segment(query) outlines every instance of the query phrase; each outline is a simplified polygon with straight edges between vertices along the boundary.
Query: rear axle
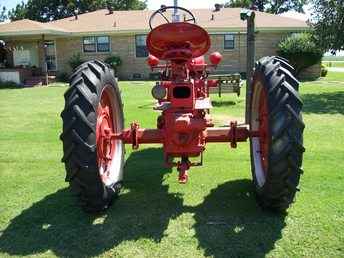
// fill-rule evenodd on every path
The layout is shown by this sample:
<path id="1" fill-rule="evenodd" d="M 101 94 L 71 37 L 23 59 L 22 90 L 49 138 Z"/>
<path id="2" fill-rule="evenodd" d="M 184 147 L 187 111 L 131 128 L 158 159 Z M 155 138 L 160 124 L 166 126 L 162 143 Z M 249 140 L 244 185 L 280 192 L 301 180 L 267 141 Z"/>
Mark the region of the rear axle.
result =
<path id="1" fill-rule="evenodd" d="M 236 142 L 245 142 L 250 137 L 259 137 L 259 131 L 250 131 L 246 125 L 237 126 L 235 121 L 230 123 L 234 125 L 230 127 L 206 128 L 204 131 L 205 141 L 208 143 L 225 143 L 229 142 L 232 148 L 236 148 Z M 106 136 L 114 140 L 120 140 L 127 144 L 132 144 L 133 149 L 137 149 L 140 144 L 163 144 L 165 138 L 163 129 L 151 129 L 139 128 L 138 123 L 133 123 L 131 128 L 125 130 L 121 133 L 108 135 Z"/>

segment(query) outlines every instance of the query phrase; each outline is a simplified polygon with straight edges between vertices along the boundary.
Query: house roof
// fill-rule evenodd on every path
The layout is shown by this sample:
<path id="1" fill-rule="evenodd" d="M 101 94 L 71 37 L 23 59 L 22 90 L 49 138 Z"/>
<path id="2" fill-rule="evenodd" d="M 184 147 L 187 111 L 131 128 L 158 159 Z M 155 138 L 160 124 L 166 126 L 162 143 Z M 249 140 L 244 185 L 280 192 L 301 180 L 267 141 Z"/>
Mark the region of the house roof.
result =
<path id="1" fill-rule="evenodd" d="M 103 9 L 79 15 L 77 20 L 74 16 L 46 23 L 42 23 L 25 19 L 5 24 L 0 25 L 0 35 L 23 34 L 28 34 L 33 33 L 64 35 L 100 33 L 103 32 L 111 33 L 126 32 L 144 32 L 149 31 L 149 27 L 148 22 L 150 17 L 154 11 L 148 10 L 114 11 L 111 15 L 107 9 Z M 197 24 L 205 28 L 209 31 L 246 31 L 246 22 L 240 20 L 240 16 L 241 8 L 223 8 L 219 11 L 215 12 L 209 9 L 195 9 L 191 11 L 196 18 Z M 256 11 L 256 29 L 260 31 L 298 31 L 308 29 L 308 25 L 304 21 Z M 164 19 L 157 17 L 155 25 L 163 23 Z M 165 16 L 171 16 L 171 13 L 167 12 Z"/>
<path id="2" fill-rule="evenodd" d="M 47 23 L 43 23 L 27 19 L 24 19 L 16 21 L 13 22 L 0 24 L 0 36 L 5 35 L 19 35 L 17 34 L 24 35 L 50 34 L 57 35 L 65 33 L 63 29 L 55 27 L 54 25 Z"/>
<path id="3" fill-rule="evenodd" d="M 147 10 L 131 11 L 114 11 L 111 15 L 107 9 L 102 9 L 100 10 L 79 15 L 77 20 L 74 16 L 67 18 L 51 22 L 49 23 L 71 32 L 85 33 L 90 32 L 117 31 L 146 31 L 149 29 L 148 22 L 150 17 L 154 11 Z M 229 29 L 242 30 L 246 30 L 246 22 L 240 20 L 240 16 L 241 8 L 223 8 L 219 11 L 215 12 L 209 9 L 195 9 L 191 11 L 196 18 L 197 24 L 209 30 L 216 29 L 220 29 L 224 30 Z M 256 12 L 256 26 L 258 30 L 270 29 L 281 30 L 285 29 L 294 30 L 307 29 L 308 25 L 304 21 L 261 12 Z M 165 21 L 161 18 L 157 17 L 157 22 L 155 25 L 161 24 Z M 171 16 L 171 14 L 167 12 L 166 17 Z M 214 15 L 214 19 L 212 20 L 212 15 Z"/>

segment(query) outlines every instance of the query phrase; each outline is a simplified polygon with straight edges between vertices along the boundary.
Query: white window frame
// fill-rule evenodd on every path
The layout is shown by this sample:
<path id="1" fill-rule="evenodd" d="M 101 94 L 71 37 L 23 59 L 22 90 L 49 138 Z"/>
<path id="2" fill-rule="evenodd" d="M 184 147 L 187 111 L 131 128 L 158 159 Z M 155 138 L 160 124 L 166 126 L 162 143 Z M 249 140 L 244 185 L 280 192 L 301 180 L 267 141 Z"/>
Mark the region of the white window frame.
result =
<path id="1" fill-rule="evenodd" d="M 223 36 L 223 44 L 224 44 L 223 46 L 225 51 L 231 51 L 235 50 L 235 34 L 233 33 L 225 33 Z M 229 41 L 229 40 L 226 40 L 226 36 L 232 36 L 233 38 L 233 40 L 230 40 L 231 41 L 233 41 L 233 48 L 226 48 L 226 41 Z"/>
<path id="2" fill-rule="evenodd" d="M 137 37 L 141 36 L 145 36 L 147 39 L 147 34 L 137 34 L 136 33 L 134 42 L 135 46 L 135 57 L 139 59 L 146 58 L 149 56 L 148 48 L 147 51 L 147 56 L 137 56 Z M 147 49 L 147 44 L 145 46 Z"/>
<path id="3" fill-rule="evenodd" d="M 103 36 L 98 36 L 94 37 L 96 38 L 96 49 L 97 53 L 107 53 L 111 52 L 111 41 L 110 36 L 105 35 Z M 100 51 L 98 50 L 98 38 L 99 38 L 101 37 L 106 37 L 108 38 L 108 42 L 109 46 L 108 51 Z M 103 44 L 101 43 L 99 43 L 99 44 Z"/>
<path id="4" fill-rule="evenodd" d="M 85 54 L 95 54 L 93 53 L 104 54 L 102 53 L 106 54 L 111 52 L 111 37 L 107 35 L 98 35 L 96 36 L 84 36 L 82 39 L 82 52 Z M 98 51 L 98 37 L 107 37 L 109 40 L 109 50 L 107 51 Z M 85 38 L 92 38 L 94 39 L 95 51 L 85 51 L 84 45 L 85 46 L 84 42 Z"/>

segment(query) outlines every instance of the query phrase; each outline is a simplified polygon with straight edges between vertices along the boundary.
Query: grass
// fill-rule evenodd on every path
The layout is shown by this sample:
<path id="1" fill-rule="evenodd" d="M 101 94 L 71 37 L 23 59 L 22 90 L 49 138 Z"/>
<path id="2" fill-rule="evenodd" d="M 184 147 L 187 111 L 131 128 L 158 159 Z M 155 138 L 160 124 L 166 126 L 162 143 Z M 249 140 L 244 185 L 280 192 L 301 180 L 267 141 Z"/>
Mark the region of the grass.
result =
<path id="1" fill-rule="evenodd" d="M 2 89 L 0 93 L 0 256 L 69 257 L 87 257 L 91 256 L 114 257 L 297 257 L 344 257 L 344 200 L 343 196 L 344 182 L 344 107 L 344 73 L 329 73 L 328 78 L 302 84 L 301 91 L 304 100 L 305 140 L 304 174 L 297 200 L 286 215 L 280 216 L 264 212 L 257 206 L 252 193 L 248 143 L 241 143 L 236 150 L 231 150 L 227 144 L 208 144 L 204 159 L 204 166 L 190 170 L 190 182 L 186 185 L 178 185 L 176 171 L 164 168 L 162 162 L 162 149 L 157 146 L 141 146 L 140 150 L 134 152 L 127 148 L 125 175 L 126 186 L 119 199 L 108 212 L 97 216 L 84 214 L 77 206 L 64 181 L 64 168 L 60 161 L 62 154 L 58 136 L 61 130 L 61 121 L 59 114 L 63 107 L 63 92 L 67 89 L 62 85 L 46 88 L 18 89 Z M 140 121 L 141 127 L 154 127 L 157 113 L 151 110 L 153 102 L 150 96 L 150 83 L 121 82 L 127 125 L 134 120 Z M 229 94 L 220 99 L 214 95 L 214 116 L 218 124 L 224 123 L 232 117 L 242 118 L 244 106 L 244 94 L 239 98 Z"/>

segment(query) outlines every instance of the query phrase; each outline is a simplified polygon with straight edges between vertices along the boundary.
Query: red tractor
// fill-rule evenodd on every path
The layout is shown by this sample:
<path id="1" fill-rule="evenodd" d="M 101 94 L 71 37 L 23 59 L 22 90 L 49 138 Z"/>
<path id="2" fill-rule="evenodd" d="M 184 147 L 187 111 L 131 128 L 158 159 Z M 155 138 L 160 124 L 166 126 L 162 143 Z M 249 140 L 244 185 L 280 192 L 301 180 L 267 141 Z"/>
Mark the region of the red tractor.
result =
<path id="1" fill-rule="evenodd" d="M 119 193 L 123 183 L 124 144 L 131 144 L 133 149 L 138 149 L 140 144 L 163 144 L 165 166 L 176 167 L 179 173 L 179 183 L 186 183 L 188 179 L 188 171 L 191 167 L 202 165 L 202 156 L 207 143 L 229 143 L 233 149 L 238 143 L 250 140 L 252 175 L 259 203 L 266 208 L 279 211 L 285 211 L 293 201 L 302 171 L 303 141 L 303 133 L 304 125 L 301 114 L 302 103 L 298 91 L 298 82 L 293 75 L 294 70 L 285 59 L 278 57 L 264 57 L 256 63 L 250 85 L 249 98 L 245 101 L 248 108 L 247 124 L 239 124 L 235 121 L 229 121 L 229 126 L 215 128 L 210 116 L 211 102 L 209 96 L 209 89 L 219 86 L 220 80 L 208 78 L 209 72 L 214 70 L 221 61 L 222 57 L 220 53 L 216 52 L 209 55 L 210 64 L 206 64 L 204 56 L 210 48 L 210 37 L 206 30 L 196 24 L 195 18 L 190 11 L 179 7 L 164 7 L 152 14 L 149 22 L 151 30 L 147 37 L 147 46 L 150 54 L 147 60 L 148 65 L 154 70 L 160 71 L 161 79 L 152 89 L 152 95 L 157 101 L 156 109 L 162 112 L 157 118 L 157 128 L 151 129 L 140 128 L 139 123 L 132 123 L 130 128 L 124 128 L 123 111 L 120 90 L 111 70 L 107 65 L 99 61 L 89 61 L 78 67 L 71 77 L 69 89 L 65 93 L 65 106 L 61 116 L 63 120 L 63 131 L 60 138 L 63 142 L 64 155 L 62 159 L 66 169 L 66 178 L 72 189 L 79 195 L 81 204 L 86 211 L 96 212 L 106 209 Z M 156 15 L 162 16 L 167 22 L 152 28 Z M 175 19 L 176 11 L 183 12 L 184 21 L 180 22 Z M 170 21 L 167 16 L 173 9 L 174 20 Z M 191 162 L 190 157 L 199 157 L 199 162 Z"/>

